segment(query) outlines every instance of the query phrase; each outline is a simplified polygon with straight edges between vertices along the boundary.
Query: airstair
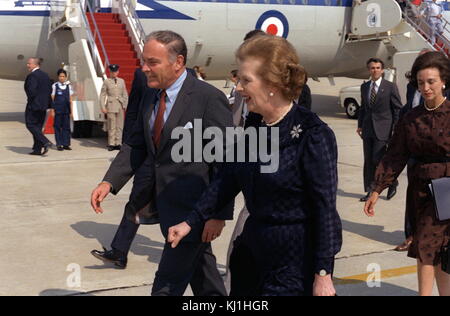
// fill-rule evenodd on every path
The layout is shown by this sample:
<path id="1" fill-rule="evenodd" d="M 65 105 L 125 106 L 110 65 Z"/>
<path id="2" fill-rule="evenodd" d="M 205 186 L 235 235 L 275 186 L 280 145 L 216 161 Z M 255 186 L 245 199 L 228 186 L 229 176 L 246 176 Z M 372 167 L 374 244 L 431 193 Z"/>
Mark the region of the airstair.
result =
<path id="1" fill-rule="evenodd" d="M 390 58 L 387 62 L 388 66 L 395 70 L 395 82 L 396 82 L 403 100 L 405 103 L 407 81 L 405 74 L 409 72 L 420 51 L 426 49 L 440 51 L 449 56 L 450 50 L 450 26 L 448 21 L 443 17 L 444 30 L 443 34 L 435 34 L 435 42 L 433 45 L 433 31 L 431 26 L 423 16 L 417 14 L 423 7 L 415 9 L 409 5 L 403 13 L 398 3 L 394 0 L 379 0 L 359 1 L 354 1 L 351 31 L 347 39 L 347 44 L 363 47 L 365 43 L 373 41 L 379 41 L 389 53 Z"/>
<path id="2" fill-rule="evenodd" d="M 106 120 L 101 110 L 100 101 L 100 93 L 103 82 L 109 75 L 109 65 L 117 64 L 121 67 L 119 76 L 125 80 L 128 92 L 130 92 L 134 71 L 139 67 L 145 39 L 145 34 L 131 0 L 113 0 L 112 13 L 98 13 L 89 0 L 56 0 L 51 2 L 51 12 L 49 22 L 49 35 L 57 37 L 60 32 L 71 30 L 75 41 L 68 46 L 68 65 L 66 65 L 74 91 L 74 137 L 90 137 L 92 133 L 92 128 L 96 121 L 102 123 Z"/>

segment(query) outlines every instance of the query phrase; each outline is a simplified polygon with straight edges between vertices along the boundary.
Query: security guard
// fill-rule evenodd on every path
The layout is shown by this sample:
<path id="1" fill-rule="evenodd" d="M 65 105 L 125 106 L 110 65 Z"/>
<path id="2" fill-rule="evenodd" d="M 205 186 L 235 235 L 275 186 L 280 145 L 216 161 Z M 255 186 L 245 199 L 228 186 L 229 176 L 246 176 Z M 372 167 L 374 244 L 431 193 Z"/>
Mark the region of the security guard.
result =
<path id="1" fill-rule="evenodd" d="M 110 78 L 105 80 L 101 91 L 101 104 L 103 113 L 107 114 L 108 138 L 108 151 L 116 150 L 120 150 L 122 141 L 122 134 L 124 123 L 124 113 L 126 109 L 128 101 L 128 96 L 124 80 L 118 77 L 119 73 L 119 66 L 115 64 L 111 64 L 109 67 L 110 71 Z"/>
<path id="2" fill-rule="evenodd" d="M 73 93 L 70 84 L 67 80 L 67 72 L 61 68 L 57 73 L 58 77 L 58 82 L 54 83 L 52 87 L 52 94 L 51 96 L 53 101 L 52 106 L 52 111 L 55 118 L 54 121 L 55 138 L 58 151 L 67 150 L 72 150 L 70 146 L 71 137 L 70 122 L 70 117 L 73 113 L 72 106 L 72 97 Z"/>

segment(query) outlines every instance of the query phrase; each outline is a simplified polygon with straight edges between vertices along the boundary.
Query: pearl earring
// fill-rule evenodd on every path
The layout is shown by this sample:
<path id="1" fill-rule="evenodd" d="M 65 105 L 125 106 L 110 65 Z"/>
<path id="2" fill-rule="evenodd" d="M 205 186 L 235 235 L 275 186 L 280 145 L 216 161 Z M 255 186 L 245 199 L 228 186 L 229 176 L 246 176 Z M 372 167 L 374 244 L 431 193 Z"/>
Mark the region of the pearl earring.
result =
<path id="1" fill-rule="evenodd" d="M 447 89 L 446 88 L 446 85 L 443 85 L 443 90 Z"/>
<path id="2" fill-rule="evenodd" d="M 274 96 L 274 93 L 272 92 L 270 92 L 269 96 L 272 97 Z"/>

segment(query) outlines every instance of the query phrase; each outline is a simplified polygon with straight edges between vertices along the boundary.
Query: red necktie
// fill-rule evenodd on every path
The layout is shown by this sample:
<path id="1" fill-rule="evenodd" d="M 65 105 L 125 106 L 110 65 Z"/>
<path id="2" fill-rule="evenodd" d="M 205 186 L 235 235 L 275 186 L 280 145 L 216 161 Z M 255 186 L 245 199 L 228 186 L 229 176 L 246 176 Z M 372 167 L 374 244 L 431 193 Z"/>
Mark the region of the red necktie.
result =
<path id="1" fill-rule="evenodd" d="M 155 146 L 158 147 L 159 145 L 163 127 L 164 125 L 164 115 L 166 108 L 166 101 L 165 103 L 166 91 L 162 89 L 159 100 L 159 105 L 154 125 L 153 132 L 153 138 Z"/>

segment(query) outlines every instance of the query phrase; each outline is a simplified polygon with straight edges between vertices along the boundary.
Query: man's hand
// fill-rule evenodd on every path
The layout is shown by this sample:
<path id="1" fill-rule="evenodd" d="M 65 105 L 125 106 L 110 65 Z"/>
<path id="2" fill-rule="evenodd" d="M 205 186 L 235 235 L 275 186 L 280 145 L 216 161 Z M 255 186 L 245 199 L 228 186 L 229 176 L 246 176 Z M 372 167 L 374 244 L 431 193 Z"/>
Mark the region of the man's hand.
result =
<path id="1" fill-rule="evenodd" d="M 225 220 L 223 220 L 211 219 L 206 222 L 204 228 L 202 236 L 202 242 L 207 243 L 211 242 L 212 241 L 221 235 L 222 231 L 225 226 Z"/>
<path id="2" fill-rule="evenodd" d="M 358 128 L 356 131 L 358 135 L 362 138 L 362 128 Z"/>
<path id="3" fill-rule="evenodd" d="M 91 205 L 94 211 L 98 214 L 100 214 L 104 212 L 100 205 L 103 201 L 105 197 L 109 194 L 111 189 L 111 185 L 109 183 L 103 182 L 102 182 L 94 189 L 91 195 Z"/>
<path id="4" fill-rule="evenodd" d="M 102 113 L 106 114 L 109 112 L 105 109 L 102 109 Z"/>
<path id="5" fill-rule="evenodd" d="M 168 235 L 167 242 L 171 244 L 172 248 L 176 248 L 180 241 L 187 235 L 188 235 L 191 230 L 191 227 L 186 223 L 188 222 L 183 222 L 175 226 L 170 227 L 168 231 Z"/>
<path id="6" fill-rule="evenodd" d="M 331 274 L 325 276 L 321 276 L 316 274 L 314 283 L 313 288 L 313 295 L 316 296 L 334 296 L 336 295 L 336 291 L 333 284 L 331 276 Z"/>

